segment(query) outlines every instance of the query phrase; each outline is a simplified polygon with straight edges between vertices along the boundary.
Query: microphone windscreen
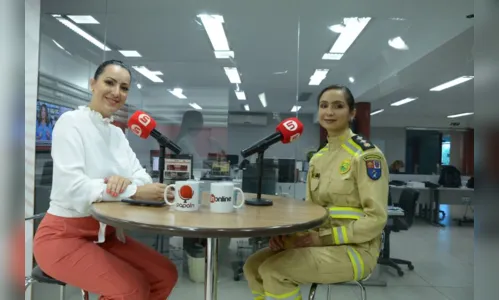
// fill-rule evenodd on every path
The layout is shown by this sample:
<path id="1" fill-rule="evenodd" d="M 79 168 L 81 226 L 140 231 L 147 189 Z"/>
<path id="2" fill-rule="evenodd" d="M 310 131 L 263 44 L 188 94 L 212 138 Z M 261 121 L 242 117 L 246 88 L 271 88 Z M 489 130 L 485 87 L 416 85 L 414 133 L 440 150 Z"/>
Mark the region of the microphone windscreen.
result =
<path id="1" fill-rule="evenodd" d="M 156 126 L 156 121 L 152 117 L 145 113 L 141 111 L 137 111 L 128 119 L 128 128 L 135 134 L 144 139 L 148 138 L 152 130 L 154 130 Z"/>
<path id="2" fill-rule="evenodd" d="M 288 143 L 292 142 L 300 137 L 303 131 L 303 124 L 296 118 L 292 117 L 284 120 L 276 127 L 276 131 L 280 132 L 282 134 L 282 138 L 281 142 L 285 144 Z"/>

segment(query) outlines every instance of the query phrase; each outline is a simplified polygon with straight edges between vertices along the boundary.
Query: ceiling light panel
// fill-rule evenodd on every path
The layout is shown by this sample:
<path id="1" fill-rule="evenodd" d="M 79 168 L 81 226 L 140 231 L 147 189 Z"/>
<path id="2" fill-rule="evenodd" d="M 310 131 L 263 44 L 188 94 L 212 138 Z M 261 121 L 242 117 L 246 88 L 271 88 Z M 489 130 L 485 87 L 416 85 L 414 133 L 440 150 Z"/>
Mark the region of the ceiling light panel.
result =
<path id="1" fill-rule="evenodd" d="M 152 71 L 147 68 L 148 67 L 142 66 L 133 66 L 132 68 L 134 69 L 145 77 L 152 81 L 153 82 L 158 83 L 162 83 L 163 81 L 164 80 L 159 77 L 158 76 L 163 74 L 159 71 Z"/>
<path id="2" fill-rule="evenodd" d="M 291 110 L 291 112 L 298 112 L 301 108 L 301 106 L 293 106 Z"/>
<path id="3" fill-rule="evenodd" d="M 246 96 L 244 91 L 235 91 L 236 96 L 238 100 L 246 100 Z"/>
<path id="4" fill-rule="evenodd" d="M 418 99 L 417 97 L 409 97 L 393 103 L 391 103 L 391 106 L 399 106 L 409 103 Z"/>
<path id="5" fill-rule="evenodd" d="M 93 16 L 89 15 L 67 15 L 67 17 L 77 24 L 100 24 Z"/>
<path id="6" fill-rule="evenodd" d="M 215 57 L 221 59 L 225 59 L 234 58 L 234 52 L 230 50 L 229 44 L 224 28 L 224 18 L 220 15 L 216 15 L 202 14 L 197 16 L 204 27 L 210 41 L 214 50 Z"/>
<path id="7" fill-rule="evenodd" d="M 474 76 L 462 76 L 447 82 L 434 87 L 429 90 L 431 91 L 441 91 L 450 88 L 468 81 L 474 79 Z"/>
<path id="8" fill-rule="evenodd" d="M 467 113 L 463 113 L 452 115 L 447 116 L 447 118 L 457 118 L 467 116 L 475 114 L 472 112 L 465 112 Z"/>
<path id="9" fill-rule="evenodd" d="M 385 110 L 384 109 L 381 109 L 371 112 L 370 116 L 371 114 L 371 116 L 374 115 L 381 113 Z"/>
<path id="10" fill-rule="evenodd" d="M 260 101 L 263 107 L 267 107 L 266 97 L 265 93 L 262 93 L 258 95 Z"/>
<path id="11" fill-rule="evenodd" d="M 60 17 L 55 17 L 58 21 L 79 35 L 99 48 L 104 51 L 110 51 L 112 50 L 103 43 L 92 36 L 80 28 L 69 20 L 59 16 Z"/>
<path id="12" fill-rule="evenodd" d="M 316 69 L 314 73 L 310 78 L 309 86 L 310 85 L 320 85 L 321 83 L 326 77 L 329 71 L 329 69 Z"/>
<path id="13" fill-rule="evenodd" d="M 343 54 L 333 53 L 325 53 L 322 58 L 324 60 L 340 60 L 343 56 Z"/>
<path id="14" fill-rule="evenodd" d="M 168 90 L 171 94 L 180 99 L 186 99 L 187 97 L 183 94 L 183 90 L 180 88 L 175 88 L 171 90 Z"/>
<path id="15" fill-rule="evenodd" d="M 248 104 L 244 105 L 244 107 L 245 111 L 249 111 L 250 109 Z"/>
<path id="16" fill-rule="evenodd" d="M 193 108 L 197 110 L 202 110 L 202 107 L 195 103 L 189 103 L 189 105 Z"/>
<path id="17" fill-rule="evenodd" d="M 123 56 L 128 57 L 142 57 L 140 53 L 134 50 L 119 50 L 119 51 Z"/>
<path id="18" fill-rule="evenodd" d="M 239 84 L 241 83 L 241 79 L 239 75 L 239 70 L 238 72 L 237 68 L 231 67 L 224 67 L 224 70 L 229 80 L 232 84 Z"/>
<path id="19" fill-rule="evenodd" d="M 52 40 L 55 45 L 59 48 L 63 50 L 65 50 L 65 48 L 60 45 L 57 41 L 53 40 Z"/>
<path id="20" fill-rule="evenodd" d="M 339 37 L 337 38 L 329 52 L 329 54 L 335 54 L 335 56 L 330 56 L 324 55 L 322 59 L 335 59 L 337 60 L 342 58 L 343 54 L 345 54 L 350 47 L 355 41 L 364 29 L 368 24 L 372 18 L 355 18 L 344 18 L 342 26 L 336 25 L 331 26 L 329 30 L 335 31 L 340 33 Z"/>
<path id="21" fill-rule="evenodd" d="M 216 59 L 233 59 L 235 56 L 234 51 L 214 51 Z"/>
<path id="22" fill-rule="evenodd" d="M 409 48 L 405 42 L 401 37 L 394 37 L 396 38 L 390 39 L 388 41 L 388 45 L 393 48 L 399 50 L 408 50 Z"/>

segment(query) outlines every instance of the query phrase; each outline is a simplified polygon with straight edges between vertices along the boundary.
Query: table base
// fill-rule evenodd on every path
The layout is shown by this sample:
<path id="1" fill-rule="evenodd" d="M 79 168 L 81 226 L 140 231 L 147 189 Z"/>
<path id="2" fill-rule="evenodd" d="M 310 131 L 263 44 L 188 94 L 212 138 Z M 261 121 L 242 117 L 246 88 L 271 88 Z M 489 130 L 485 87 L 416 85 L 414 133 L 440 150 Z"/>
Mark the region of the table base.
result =
<path id="1" fill-rule="evenodd" d="M 207 238 L 206 268 L 205 269 L 205 300 L 217 300 L 217 294 L 218 272 L 218 238 Z"/>

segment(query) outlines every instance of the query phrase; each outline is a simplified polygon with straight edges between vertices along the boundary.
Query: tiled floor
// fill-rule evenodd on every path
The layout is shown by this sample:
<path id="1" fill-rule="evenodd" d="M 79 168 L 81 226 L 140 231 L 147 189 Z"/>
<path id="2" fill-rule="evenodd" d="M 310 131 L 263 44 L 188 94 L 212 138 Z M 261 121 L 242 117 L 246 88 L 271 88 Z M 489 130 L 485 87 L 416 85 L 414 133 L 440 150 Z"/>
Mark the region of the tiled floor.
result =
<path id="1" fill-rule="evenodd" d="M 411 260 L 415 267 L 414 271 L 405 271 L 404 277 L 398 277 L 394 271 L 383 267 L 379 269 L 379 278 L 388 281 L 388 287 L 367 287 L 368 300 L 410 300 L 414 299 L 435 300 L 468 300 L 473 298 L 473 227 L 458 227 L 453 224 L 444 228 L 434 227 L 422 222 L 418 222 L 409 231 L 392 234 L 392 256 Z M 233 275 L 229 262 L 235 258 L 235 248 L 236 244 L 233 240 L 227 253 L 220 256 L 227 259 L 221 261 L 218 300 L 250 300 L 251 296 L 244 280 L 237 282 L 233 281 Z M 170 299 L 197 299 L 203 299 L 203 283 L 194 284 L 189 280 L 187 272 L 184 268 L 181 272 L 181 278 Z M 334 286 L 332 290 L 333 300 L 351 300 L 360 299 L 360 294 L 358 288 L 353 286 Z M 33 288 L 34 300 L 49 300 L 58 299 L 58 287 L 38 284 Z M 78 290 L 68 286 L 65 299 L 75 300 L 80 299 Z M 326 300 L 326 288 L 321 286 L 315 299 Z M 171 244 L 178 244 L 181 238 L 173 238 Z M 303 288 L 303 296 L 308 295 L 308 286 Z M 181 252 L 174 252 L 174 256 L 181 257 Z M 182 266 L 182 261 L 178 259 L 178 264 Z M 191 295 L 187 298 L 187 291 Z M 90 299 L 98 299 L 94 296 Z"/>

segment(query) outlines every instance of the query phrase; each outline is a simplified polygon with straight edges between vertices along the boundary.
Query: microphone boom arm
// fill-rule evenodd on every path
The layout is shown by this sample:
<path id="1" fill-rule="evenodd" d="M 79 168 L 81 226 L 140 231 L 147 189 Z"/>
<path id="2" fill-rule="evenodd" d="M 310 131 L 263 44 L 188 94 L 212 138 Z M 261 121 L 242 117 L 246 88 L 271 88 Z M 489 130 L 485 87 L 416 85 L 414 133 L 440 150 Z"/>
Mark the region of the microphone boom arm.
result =
<path id="1" fill-rule="evenodd" d="M 248 148 L 241 151 L 241 155 L 244 159 L 245 158 L 254 154 L 266 151 L 270 146 L 280 141 L 283 135 L 279 132 L 275 132 L 275 133 L 251 146 Z"/>
<path id="2" fill-rule="evenodd" d="M 155 130 L 153 130 L 150 135 L 157 140 L 160 145 L 161 146 L 170 149 L 174 154 L 178 154 L 182 151 L 180 147 L 161 134 L 159 131 Z"/>

